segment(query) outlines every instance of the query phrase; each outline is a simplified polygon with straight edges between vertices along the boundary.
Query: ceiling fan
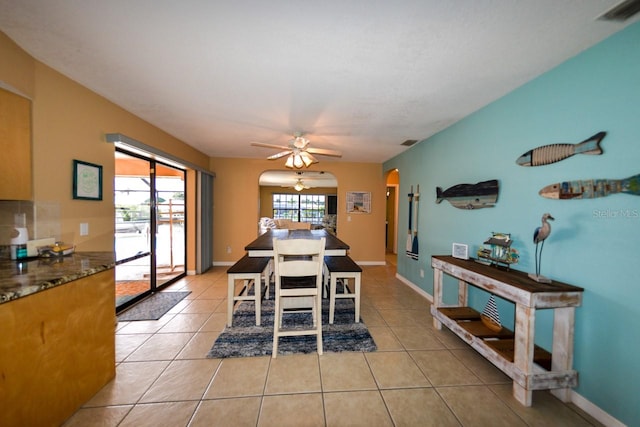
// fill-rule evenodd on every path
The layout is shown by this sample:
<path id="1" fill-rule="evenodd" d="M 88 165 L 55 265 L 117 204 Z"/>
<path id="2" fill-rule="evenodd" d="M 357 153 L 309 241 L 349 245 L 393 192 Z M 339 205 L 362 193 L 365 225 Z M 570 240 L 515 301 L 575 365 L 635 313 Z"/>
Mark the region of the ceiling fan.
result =
<path id="1" fill-rule="evenodd" d="M 286 187 L 295 189 L 297 191 L 301 191 L 305 189 L 308 189 L 313 188 L 305 184 L 304 183 L 301 178 L 298 178 L 295 184 L 293 185 L 282 185 L 282 187 Z"/>
<path id="2" fill-rule="evenodd" d="M 341 157 L 342 153 L 338 151 L 309 147 L 310 141 L 304 137 L 302 133 L 295 133 L 293 139 L 289 140 L 288 146 L 283 146 L 256 142 L 252 142 L 251 145 L 261 147 L 284 150 L 266 158 L 270 160 L 274 160 L 285 156 L 289 156 L 286 161 L 285 166 L 291 168 L 301 169 L 303 166 L 308 168 L 311 164 L 319 162 L 312 154 L 337 157 Z"/>

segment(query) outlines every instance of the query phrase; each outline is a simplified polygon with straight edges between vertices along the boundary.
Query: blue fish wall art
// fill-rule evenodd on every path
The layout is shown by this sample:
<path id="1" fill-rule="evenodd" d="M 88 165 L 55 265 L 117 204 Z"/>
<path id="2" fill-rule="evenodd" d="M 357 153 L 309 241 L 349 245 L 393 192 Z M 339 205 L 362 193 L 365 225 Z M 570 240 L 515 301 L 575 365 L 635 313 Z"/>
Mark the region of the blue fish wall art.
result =
<path id="1" fill-rule="evenodd" d="M 611 179 L 597 179 L 585 180 L 567 181 L 546 186 L 539 191 L 540 195 L 546 198 L 563 200 L 570 199 L 583 199 L 603 197 L 610 195 L 610 194 L 623 193 L 635 195 L 640 195 L 640 174 L 628 178 L 619 180 Z"/>
<path id="2" fill-rule="evenodd" d="M 451 187 L 444 191 L 439 187 L 436 188 L 437 197 L 435 202 L 440 204 L 443 200 L 447 200 L 456 208 L 468 210 L 493 207 L 497 200 L 499 189 L 499 185 L 497 180 L 490 180 L 473 184 L 459 184 Z"/>
<path id="3" fill-rule="evenodd" d="M 539 166 L 554 163 L 565 159 L 577 154 L 601 155 L 603 152 L 600 146 L 602 139 L 606 136 L 606 132 L 600 132 L 577 144 L 554 144 L 538 147 L 525 153 L 517 159 L 517 164 L 524 166 Z"/>

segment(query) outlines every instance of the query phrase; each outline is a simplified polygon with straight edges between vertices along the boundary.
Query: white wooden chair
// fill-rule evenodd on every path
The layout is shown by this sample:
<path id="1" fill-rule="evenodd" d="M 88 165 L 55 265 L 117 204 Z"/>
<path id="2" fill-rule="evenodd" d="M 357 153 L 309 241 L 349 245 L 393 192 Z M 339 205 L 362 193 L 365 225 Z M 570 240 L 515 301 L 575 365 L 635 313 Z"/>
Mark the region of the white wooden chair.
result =
<path id="1" fill-rule="evenodd" d="M 274 261 L 275 293 L 274 332 L 272 357 L 277 358 L 279 338 L 285 336 L 317 335 L 317 353 L 322 355 L 322 276 L 324 260 L 325 238 L 319 240 L 307 239 L 273 239 Z M 285 314 L 291 312 L 309 312 L 313 315 L 313 326 L 305 329 L 282 328 L 282 319 Z"/>

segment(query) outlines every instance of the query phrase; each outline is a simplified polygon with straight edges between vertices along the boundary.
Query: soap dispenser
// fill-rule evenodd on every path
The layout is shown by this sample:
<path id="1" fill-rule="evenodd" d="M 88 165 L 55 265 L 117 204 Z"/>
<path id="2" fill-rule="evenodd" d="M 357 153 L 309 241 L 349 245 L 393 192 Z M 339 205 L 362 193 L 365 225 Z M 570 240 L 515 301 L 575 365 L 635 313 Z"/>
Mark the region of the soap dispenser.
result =
<path id="1" fill-rule="evenodd" d="M 11 247 L 11 260 L 20 260 L 27 257 L 27 251 L 28 231 L 26 227 L 26 215 L 23 213 L 19 213 L 14 215 L 14 228 L 11 234 L 11 239 L 10 243 Z"/>

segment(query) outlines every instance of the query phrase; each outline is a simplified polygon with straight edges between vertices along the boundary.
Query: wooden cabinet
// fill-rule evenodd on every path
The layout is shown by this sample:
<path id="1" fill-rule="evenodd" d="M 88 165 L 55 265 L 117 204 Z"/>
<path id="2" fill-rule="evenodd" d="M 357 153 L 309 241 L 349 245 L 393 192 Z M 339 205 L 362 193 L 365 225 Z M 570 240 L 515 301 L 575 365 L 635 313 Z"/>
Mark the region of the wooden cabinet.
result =
<path id="1" fill-rule="evenodd" d="M 71 282 L 0 304 L 0 400 L 2 407 L 0 411 L 0 426 L 59 426 L 115 376 L 115 276 L 113 268 Z"/>
<path id="2" fill-rule="evenodd" d="M 0 200 L 30 200 L 32 196 L 31 106 L 30 100 L 0 88 L 0 152 L 2 156 L 0 163 Z"/>
<path id="3" fill-rule="evenodd" d="M 583 289 L 575 286 L 555 281 L 549 284 L 536 283 L 523 272 L 485 265 L 471 260 L 463 260 L 447 256 L 435 256 L 431 258 L 434 271 L 434 301 L 431 311 L 435 328 L 440 329 L 444 325 L 470 345 L 483 356 L 513 379 L 513 395 L 522 405 L 530 406 L 532 402 L 532 390 L 551 389 L 553 394 L 564 402 L 569 401 L 571 388 L 577 386 L 578 373 L 572 369 L 573 357 L 574 317 L 575 308 L 581 305 Z M 496 333 L 483 325 L 478 312 L 467 306 L 468 284 L 515 303 L 515 331 L 504 329 Z M 550 309 L 554 311 L 552 352 L 548 352 L 534 344 L 535 330 L 535 314 L 538 309 Z M 452 305 L 445 305 L 443 301 L 443 272 L 458 279 L 458 302 Z"/>

